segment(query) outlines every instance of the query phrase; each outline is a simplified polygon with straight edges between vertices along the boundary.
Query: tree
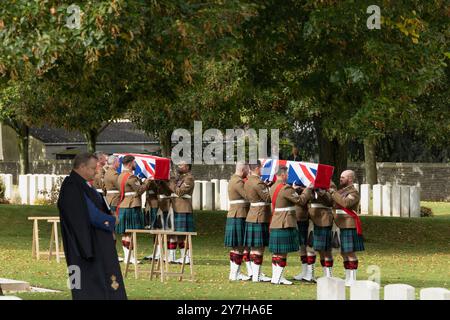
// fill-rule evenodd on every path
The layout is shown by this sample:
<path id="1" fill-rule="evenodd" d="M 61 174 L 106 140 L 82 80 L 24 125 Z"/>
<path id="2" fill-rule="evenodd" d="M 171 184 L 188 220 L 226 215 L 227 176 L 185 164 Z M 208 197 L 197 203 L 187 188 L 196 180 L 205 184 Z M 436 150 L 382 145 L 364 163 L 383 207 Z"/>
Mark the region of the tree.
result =
<path id="1" fill-rule="evenodd" d="M 40 98 L 33 88 L 32 82 L 22 82 L 10 81 L 0 92 L 0 120 L 12 128 L 15 132 L 18 138 L 19 158 L 19 174 L 25 174 L 29 173 L 29 127 L 32 123 L 32 119 L 24 109 L 36 107 Z"/>
<path id="2" fill-rule="evenodd" d="M 446 42 L 445 31 L 445 6 L 443 1 L 430 1 L 425 4 L 419 1 L 401 2 L 383 2 L 381 30 L 368 30 L 366 26 L 368 1 L 266 1 L 258 3 L 258 14 L 248 21 L 246 35 L 247 54 L 245 60 L 255 85 L 262 88 L 271 88 L 285 101 L 283 107 L 291 121 L 305 122 L 313 121 L 318 141 L 320 162 L 334 165 L 336 169 L 334 177 L 335 182 L 342 170 L 347 167 L 348 143 L 351 139 L 365 139 L 366 143 L 369 177 L 374 165 L 374 143 L 387 133 L 399 127 L 405 128 L 410 124 L 414 99 L 428 90 L 443 74 L 443 50 Z M 423 36 L 428 41 L 420 41 Z"/>

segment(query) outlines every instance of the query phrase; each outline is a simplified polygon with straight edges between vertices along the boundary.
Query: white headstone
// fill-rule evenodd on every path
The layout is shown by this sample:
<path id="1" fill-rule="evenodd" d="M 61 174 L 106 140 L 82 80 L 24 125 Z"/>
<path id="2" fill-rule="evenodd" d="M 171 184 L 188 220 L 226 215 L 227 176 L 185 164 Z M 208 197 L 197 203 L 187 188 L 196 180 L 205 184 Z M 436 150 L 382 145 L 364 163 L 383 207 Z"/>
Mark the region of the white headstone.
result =
<path id="1" fill-rule="evenodd" d="M 38 175 L 37 176 L 37 198 L 41 199 L 44 198 L 44 193 L 42 193 L 46 191 L 46 175 L 40 174 Z"/>
<path id="2" fill-rule="evenodd" d="M 0 296 L 0 300 L 22 300 L 22 299 L 16 296 Z"/>
<path id="3" fill-rule="evenodd" d="M 332 278 L 326 277 L 322 277 L 317 279 L 317 300 L 345 300 L 346 298 L 345 281 L 341 279 L 333 277 Z"/>
<path id="4" fill-rule="evenodd" d="M 379 284 L 373 281 L 365 280 L 358 280 L 354 282 L 354 283 L 350 288 L 350 300 L 379 300 L 380 298 L 380 288 Z"/>
<path id="5" fill-rule="evenodd" d="M 400 217 L 401 215 L 401 189 L 399 185 L 393 185 L 392 188 L 392 216 L 396 217 Z"/>
<path id="6" fill-rule="evenodd" d="M 196 210 L 201 210 L 201 203 L 202 189 L 202 185 L 201 181 L 197 181 L 193 182 L 195 183 L 193 192 L 192 197 L 192 201 L 193 209 Z"/>
<path id="7" fill-rule="evenodd" d="M 420 187 L 415 186 L 411 186 L 410 189 L 410 217 L 420 217 Z"/>
<path id="8" fill-rule="evenodd" d="M 389 284 L 391 285 L 386 285 L 384 288 L 384 300 L 415 300 L 415 288 L 409 285 L 405 284 Z"/>
<path id="9" fill-rule="evenodd" d="M 373 186 L 373 215 L 380 216 L 382 213 L 382 187 L 380 184 L 376 184 L 374 185 Z"/>
<path id="10" fill-rule="evenodd" d="M 50 194 L 52 190 L 52 187 L 54 183 L 54 176 L 52 175 L 45 175 L 45 189 L 47 193 L 47 197 L 50 197 Z"/>
<path id="11" fill-rule="evenodd" d="M 391 216 L 391 203 L 392 191 L 392 187 L 389 185 L 385 185 L 383 186 L 382 187 L 382 212 L 383 216 Z"/>
<path id="12" fill-rule="evenodd" d="M 5 189 L 4 197 L 7 199 L 12 199 L 13 195 L 13 178 L 12 174 L 3 174 L 2 176 Z"/>
<path id="13" fill-rule="evenodd" d="M 408 186 L 403 186 L 403 185 L 399 188 L 401 188 L 401 217 L 409 217 L 410 197 L 410 187 Z"/>
<path id="14" fill-rule="evenodd" d="M 362 184 L 361 187 L 360 198 L 361 196 L 361 214 L 369 214 L 370 196 L 370 185 L 368 184 Z"/>
<path id="15" fill-rule="evenodd" d="M 28 204 L 29 202 L 29 184 L 30 176 L 28 175 L 19 175 L 19 192 L 21 200 L 21 204 Z"/>
<path id="16" fill-rule="evenodd" d="M 228 200 L 228 181 L 224 179 L 221 179 L 220 182 L 220 209 L 223 210 L 228 210 L 228 205 L 229 207 Z"/>
<path id="17" fill-rule="evenodd" d="M 214 194 L 213 183 L 208 181 L 204 181 L 202 185 L 203 189 L 202 196 L 202 209 L 205 210 L 213 210 L 214 198 Z"/>
<path id="18" fill-rule="evenodd" d="M 212 179 L 211 182 L 213 183 L 214 191 L 214 210 L 220 210 L 220 183 L 218 179 Z"/>
<path id="19" fill-rule="evenodd" d="M 425 288 L 420 290 L 420 300 L 450 300 L 450 290 L 449 290 L 445 288 Z"/>

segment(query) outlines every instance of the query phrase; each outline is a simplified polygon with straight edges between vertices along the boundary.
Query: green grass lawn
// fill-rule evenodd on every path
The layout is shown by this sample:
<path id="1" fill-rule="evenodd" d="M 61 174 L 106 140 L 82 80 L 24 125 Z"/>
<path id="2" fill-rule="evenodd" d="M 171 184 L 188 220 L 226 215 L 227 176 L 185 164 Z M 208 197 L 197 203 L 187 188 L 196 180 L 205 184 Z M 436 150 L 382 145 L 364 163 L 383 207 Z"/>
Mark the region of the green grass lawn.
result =
<path id="1" fill-rule="evenodd" d="M 435 217 L 411 219 L 367 216 L 362 218 L 364 234 L 366 239 L 366 251 L 359 255 L 360 265 L 358 279 L 368 279 L 367 267 L 377 265 L 381 271 L 381 286 L 392 283 L 406 283 L 415 287 L 417 296 L 421 287 L 450 287 L 450 203 L 421 203 L 433 209 Z M 127 292 L 130 299 L 316 299 L 316 285 L 297 283 L 291 286 L 276 286 L 265 283 L 238 282 L 232 283 L 228 281 L 229 266 L 228 251 L 223 246 L 223 238 L 226 214 L 222 211 L 210 212 L 195 212 L 196 226 L 199 234 L 194 239 L 195 282 L 186 281 L 178 282 L 175 277 L 163 284 L 158 279 L 150 281 L 147 274 L 142 274 L 140 279 L 135 280 L 132 272 L 125 281 Z M 17 295 L 24 299 L 71 299 L 70 292 L 66 286 L 66 265 L 64 260 L 58 265 L 55 260 L 48 261 L 45 257 L 38 261 L 31 258 L 32 223 L 26 219 L 30 215 L 58 215 L 55 207 L 0 205 L 0 277 L 27 281 L 33 286 L 61 290 L 61 293 L 22 293 Z M 287 279 L 299 272 L 300 267 L 299 258 L 295 253 L 288 256 Z M 50 225 L 41 221 L 40 227 L 41 249 L 47 250 L 50 235 Z M 141 256 L 149 254 L 151 242 L 148 237 L 141 237 L 138 242 Z M 344 273 L 341 256 L 336 256 L 334 274 L 342 278 Z M 271 275 L 271 260 L 268 254 L 264 262 L 263 271 L 267 274 Z M 318 261 L 316 267 L 316 276 L 321 276 L 322 272 Z M 150 269 L 147 261 L 141 268 Z M 119 254 L 123 254 L 121 248 L 118 246 Z"/>

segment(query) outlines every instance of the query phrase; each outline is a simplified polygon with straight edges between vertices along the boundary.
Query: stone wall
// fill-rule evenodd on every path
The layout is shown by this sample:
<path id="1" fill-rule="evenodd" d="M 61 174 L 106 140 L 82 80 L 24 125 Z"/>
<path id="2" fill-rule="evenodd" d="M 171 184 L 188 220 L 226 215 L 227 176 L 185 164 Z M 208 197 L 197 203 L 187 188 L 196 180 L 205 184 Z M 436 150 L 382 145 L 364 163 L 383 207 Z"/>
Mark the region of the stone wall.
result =
<path id="1" fill-rule="evenodd" d="M 383 185 L 387 183 L 402 185 L 410 185 L 419 186 L 421 190 L 421 200 L 438 201 L 450 201 L 450 164 L 440 163 L 377 163 L 378 173 L 378 182 Z M 358 183 L 365 183 L 365 172 L 363 164 L 350 164 L 349 167 L 356 171 Z"/>

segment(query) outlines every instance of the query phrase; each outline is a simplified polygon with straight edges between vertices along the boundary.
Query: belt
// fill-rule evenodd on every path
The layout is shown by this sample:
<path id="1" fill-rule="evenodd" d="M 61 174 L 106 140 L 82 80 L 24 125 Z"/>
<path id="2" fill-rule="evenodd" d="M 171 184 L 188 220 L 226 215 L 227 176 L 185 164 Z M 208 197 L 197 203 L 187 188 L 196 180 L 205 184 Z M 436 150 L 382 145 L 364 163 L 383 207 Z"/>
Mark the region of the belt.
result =
<path id="1" fill-rule="evenodd" d="M 95 190 L 99 193 L 103 193 L 102 194 L 104 193 L 103 189 L 97 189 Z"/>
<path id="2" fill-rule="evenodd" d="M 347 214 L 344 210 L 340 209 L 336 209 L 336 214 Z"/>
<path id="3" fill-rule="evenodd" d="M 232 204 L 245 204 L 250 203 L 246 200 L 242 199 L 238 200 L 230 200 L 229 202 L 230 206 Z"/>
<path id="4" fill-rule="evenodd" d="M 173 193 L 169 196 L 163 195 L 159 195 L 160 197 L 160 199 L 171 198 L 181 198 L 190 199 L 192 198 L 191 195 L 186 194 L 180 197 Z"/>
<path id="5" fill-rule="evenodd" d="M 322 204 L 318 203 L 311 203 L 311 208 L 320 208 L 331 209 L 331 207 L 328 207 Z"/>
<path id="6" fill-rule="evenodd" d="M 296 207 L 294 206 L 290 206 L 292 207 L 275 208 L 274 212 L 275 210 L 275 212 L 290 211 L 296 211 Z"/>
<path id="7" fill-rule="evenodd" d="M 155 192 L 151 190 L 147 191 L 148 194 L 155 194 Z"/>
<path id="8" fill-rule="evenodd" d="M 124 196 L 134 196 L 137 194 L 134 192 L 126 192 L 125 191 Z"/>
<path id="9" fill-rule="evenodd" d="M 107 190 L 107 194 L 119 194 L 120 193 L 119 190 Z"/>
<path id="10" fill-rule="evenodd" d="M 270 203 L 262 202 L 258 202 L 254 203 L 251 203 L 250 206 L 255 207 L 266 206 L 270 205 Z"/>

